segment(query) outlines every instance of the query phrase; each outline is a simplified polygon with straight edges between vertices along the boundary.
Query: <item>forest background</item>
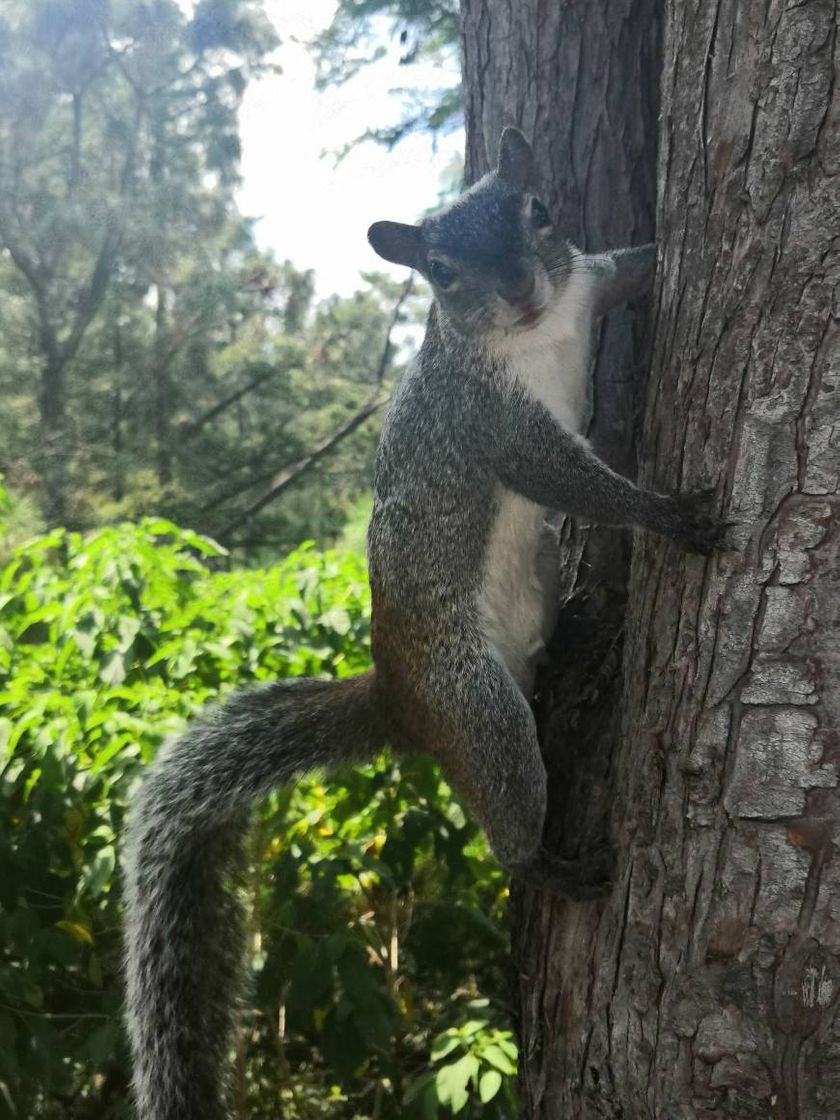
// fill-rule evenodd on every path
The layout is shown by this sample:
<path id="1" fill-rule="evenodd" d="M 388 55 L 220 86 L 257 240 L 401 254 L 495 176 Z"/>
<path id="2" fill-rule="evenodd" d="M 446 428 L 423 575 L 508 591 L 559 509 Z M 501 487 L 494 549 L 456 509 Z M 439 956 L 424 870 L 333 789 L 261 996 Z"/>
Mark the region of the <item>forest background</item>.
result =
<path id="1" fill-rule="evenodd" d="M 112 1118 L 129 1116 L 127 1056 L 120 1015 L 120 840 L 126 804 L 160 742 L 206 703 L 234 687 L 279 676 L 355 673 L 367 665 L 368 606 L 363 551 L 374 449 L 382 410 L 420 331 L 426 298 L 409 280 L 369 271 L 352 294 L 324 295 L 313 272 L 262 246 L 253 216 L 241 212 L 240 109 L 249 85 L 275 70 L 283 17 L 257 0 L 6 0 L 0 13 L 0 471 L 0 1011 L 0 1117 Z M 504 1001 L 506 938 L 501 916 L 506 886 L 477 833 L 429 762 L 384 760 L 324 786 L 315 779 L 273 798 L 256 823 L 247 889 L 253 986 L 236 1041 L 236 1102 L 240 1116 L 293 1116 L 511 1115 L 516 1054 Z M 339 86 L 395 50 L 405 79 L 388 126 L 345 140 L 394 146 L 420 130 L 443 136 L 460 127 L 460 91 L 451 78 L 458 24 L 452 0 L 343 0 L 310 49 L 321 87 Z M 287 167 L 277 156 L 277 181 L 329 175 L 331 163 Z M 440 67 L 441 83 L 411 82 L 418 65 Z M 435 186 L 443 195 L 459 185 L 456 167 Z M 359 263 L 368 258 L 359 230 Z"/>

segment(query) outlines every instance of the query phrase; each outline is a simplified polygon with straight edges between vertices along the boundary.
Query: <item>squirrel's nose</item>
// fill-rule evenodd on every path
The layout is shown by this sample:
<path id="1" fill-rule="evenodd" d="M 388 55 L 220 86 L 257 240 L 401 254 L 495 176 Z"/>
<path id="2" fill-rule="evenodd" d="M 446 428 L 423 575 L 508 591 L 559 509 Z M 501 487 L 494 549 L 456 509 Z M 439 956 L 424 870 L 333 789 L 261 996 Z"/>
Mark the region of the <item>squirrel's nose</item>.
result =
<path id="1" fill-rule="evenodd" d="M 523 275 L 518 276 L 513 280 L 498 286 L 497 290 L 499 295 L 509 303 L 515 306 L 526 306 L 531 302 L 535 289 L 535 274 L 529 271 Z"/>

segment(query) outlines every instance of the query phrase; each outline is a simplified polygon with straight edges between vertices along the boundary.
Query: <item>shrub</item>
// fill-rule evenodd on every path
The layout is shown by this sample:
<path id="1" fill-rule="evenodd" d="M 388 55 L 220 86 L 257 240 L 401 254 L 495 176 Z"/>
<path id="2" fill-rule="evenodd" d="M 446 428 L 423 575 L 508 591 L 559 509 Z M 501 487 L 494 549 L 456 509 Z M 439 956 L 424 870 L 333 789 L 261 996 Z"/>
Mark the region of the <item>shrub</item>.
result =
<path id="1" fill-rule="evenodd" d="M 0 577 L 0 1117 L 109 1119 L 127 1115 L 128 1062 L 121 1023 L 120 838 L 131 792 L 161 743 L 202 706 L 235 687 L 276 677 L 355 674 L 368 666 L 369 608 L 363 558 L 353 553 L 321 553 L 304 546 L 269 570 L 227 570 L 227 556 L 212 542 L 161 519 L 81 535 L 56 530 L 14 550 Z M 505 883 L 476 832 L 429 760 L 384 757 L 378 763 L 280 790 L 256 815 L 247 897 L 253 986 L 237 1041 L 238 1098 L 242 1115 L 256 1117 L 376 1116 L 511 1115 L 514 1048 L 496 1010 L 480 995 L 500 988 L 506 942 L 498 920 Z"/>

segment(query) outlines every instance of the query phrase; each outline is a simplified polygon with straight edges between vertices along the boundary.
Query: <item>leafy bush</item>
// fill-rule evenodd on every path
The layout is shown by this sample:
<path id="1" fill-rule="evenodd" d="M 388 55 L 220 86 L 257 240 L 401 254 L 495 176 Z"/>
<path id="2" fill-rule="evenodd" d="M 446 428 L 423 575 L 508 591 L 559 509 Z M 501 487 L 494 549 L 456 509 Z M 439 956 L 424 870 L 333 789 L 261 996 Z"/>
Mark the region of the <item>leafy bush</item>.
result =
<path id="1" fill-rule="evenodd" d="M 87 535 L 55 530 L 13 551 L 0 579 L 0 1117 L 110 1119 L 129 1115 L 127 1054 L 121 1024 L 120 845 L 126 808 L 139 777 L 161 743 L 203 705 L 236 686 L 280 676 L 356 674 L 368 665 L 369 612 L 363 559 L 354 553 L 319 553 L 305 546 L 269 570 L 227 570 L 227 557 L 213 542 L 158 519 Z M 253 986 L 236 1043 L 239 1113 L 253 1117 L 379 1116 L 511 1115 L 515 1050 L 499 1016 L 480 993 L 501 990 L 505 940 L 498 921 L 505 881 L 486 855 L 484 844 L 429 760 L 382 757 L 377 764 L 281 790 L 257 814 L 247 892 Z"/>

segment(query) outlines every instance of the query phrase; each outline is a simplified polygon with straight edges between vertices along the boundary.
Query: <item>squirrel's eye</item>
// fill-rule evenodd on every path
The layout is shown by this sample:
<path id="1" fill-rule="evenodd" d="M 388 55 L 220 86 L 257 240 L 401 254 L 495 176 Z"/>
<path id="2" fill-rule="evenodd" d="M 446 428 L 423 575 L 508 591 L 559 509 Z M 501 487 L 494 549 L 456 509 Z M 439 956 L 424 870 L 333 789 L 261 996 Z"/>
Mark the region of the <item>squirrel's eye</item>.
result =
<path id="1" fill-rule="evenodd" d="M 537 229 L 548 227 L 552 224 L 550 216 L 544 204 L 538 198 L 533 198 L 531 204 L 531 217 L 532 225 Z"/>
<path id="2" fill-rule="evenodd" d="M 456 274 L 454 270 L 442 262 L 437 260 L 430 262 L 429 270 L 431 279 L 436 286 L 444 290 L 450 287 L 456 281 Z"/>

